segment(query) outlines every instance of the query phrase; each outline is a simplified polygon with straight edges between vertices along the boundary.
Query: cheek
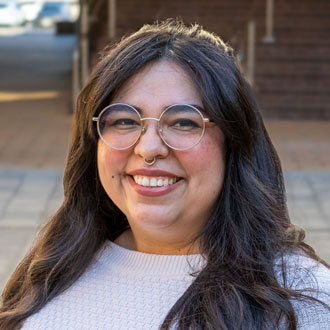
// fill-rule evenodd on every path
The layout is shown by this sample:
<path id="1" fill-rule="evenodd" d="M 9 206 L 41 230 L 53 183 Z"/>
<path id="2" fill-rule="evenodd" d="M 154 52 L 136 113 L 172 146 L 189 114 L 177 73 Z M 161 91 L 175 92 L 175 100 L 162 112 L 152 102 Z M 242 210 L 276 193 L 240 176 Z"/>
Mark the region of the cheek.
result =
<path id="1" fill-rule="evenodd" d="M 205 137 L 190 156 L 187 152 L 184 162 L 185 162 L 187 172 L 193 184 L 193 188 L 202 193 L 203 196 L 199 195 L 202 200 L 208 199 L 212 201 L 218 197 L 221 191 L 225 173 L 225 157 L 224 138 L 220 131 L 216 132 Z"/>
<path id="2" fill-rule="evenodd" d="M 190 169 L 190 172 L 199 173 L 200 177 L 206 176 L 208 178 L 208 182 L 213 176 L 219 177 L 219 176 L 223 177 L 224 173 L 225 165 L 225 159 L 224 138 L 219 129 L 205 136 L 201 142 L 191 154 L 187 153 L 185 156 L 185 162 Z"/>
<path id="3" fill-rule="evenodd" d="M 123 169 L 125 165 L 125 152 L 119 151 L 114 150 L 104 145 L 102 141 L 99 141 L 98 146 L 97 158 L 98 168 L 100 179 L 103 186 L 106 191 L 108 186 L 112 184 L 122 175 Z"/>
<path id="4" fill-rule="evenodd" d="M 102 146 L 102 142 L 99 142 L 97 156 L 98 168 L 101 179 L 105 176 L 107 172 L 111 172 L 113 170 L 114 166 L 114 165 L 112 162 L 114 158 L 110 156 L 112 155 Z"/>

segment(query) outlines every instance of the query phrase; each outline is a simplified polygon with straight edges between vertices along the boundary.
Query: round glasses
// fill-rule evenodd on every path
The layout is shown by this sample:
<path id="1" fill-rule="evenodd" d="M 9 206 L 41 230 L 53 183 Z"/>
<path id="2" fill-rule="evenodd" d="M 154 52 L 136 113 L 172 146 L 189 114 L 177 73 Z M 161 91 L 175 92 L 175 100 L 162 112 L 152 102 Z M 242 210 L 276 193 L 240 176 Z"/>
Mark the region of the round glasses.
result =
<path id="1" fill-rule="evenodd" d="M 108 106 L 101 111 L 98 117 L 93 117 L 93 121 L 97 121 L 97 126 L 98 134 L 105 144 L 114 149 L 119 150 L 124 150 L 130 148 L 137 142 L 141 135 L 145 133 L 147 129 L 143 122 L 147 120 L 156 120 L 158 123 L 158 132 L 163 142 L 169 147 L 176 150 L 184 150 L 192 148 L 200 142 L 204 134 L 205 130 L 207 124 L 215 124 L 211 122 L 209 118 L 205 118 L 201 112 L 194 106 L 187 104 L 175 104 L 168 107 L 162 112 L 159 118 L 148 117 L 142 118 L 139 111 L 134 107 L 130 105 L 121 103 L 116 103 Z"/>

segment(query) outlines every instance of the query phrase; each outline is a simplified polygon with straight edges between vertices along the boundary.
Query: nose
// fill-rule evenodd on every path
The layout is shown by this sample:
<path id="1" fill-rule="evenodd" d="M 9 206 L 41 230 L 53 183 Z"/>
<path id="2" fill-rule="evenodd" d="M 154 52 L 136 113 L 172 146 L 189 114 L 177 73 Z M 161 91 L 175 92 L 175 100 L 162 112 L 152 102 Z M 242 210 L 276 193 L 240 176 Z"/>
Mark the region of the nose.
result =
<path id="1" fill-rule="evenodd" d="M 155 157 L 160 158 L 164 158 L 169 154 L 169 149 L 163 141 L 160 136 L 158 130 L 158 121 L 154 120 L 143 121 L 143 130 L 139 140 L 136 144 L 134 150 L 135 154 L 147 160 L 151 160 Z M 147 119 L 153 119 L 152 117 Z"/>

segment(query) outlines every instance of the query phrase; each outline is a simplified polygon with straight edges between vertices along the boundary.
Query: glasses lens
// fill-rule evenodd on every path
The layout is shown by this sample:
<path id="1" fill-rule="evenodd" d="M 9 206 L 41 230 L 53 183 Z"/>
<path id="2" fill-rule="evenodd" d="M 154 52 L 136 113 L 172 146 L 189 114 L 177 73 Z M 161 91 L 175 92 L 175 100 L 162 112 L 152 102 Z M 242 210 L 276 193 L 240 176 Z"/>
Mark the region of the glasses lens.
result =
<path id="1" fill-rule="evenodd" d="M 141 122 L 140 117 L 137 111 L 132 107 L 128 105 L 120 104 L 114 104 L 106 108 L 101 115 L 99 122 L 99 133 L 103 141 L 109 146 L 115 149 L 126 149 L 130 147 L 135 144 L 141 133 Z"/>
<path id="2" fill-rule="evenodd" d="M 160 132 L 163 139 L 166 144 L 175 149 L 180 150 L 188 149 L 198 144 L 202 137 L 204 132 L 205 127 L 202 115 L 198 110 L 191 106 L 187 105 L 173 105 L 166 110 L 163 114 L 160 120 Z"/>

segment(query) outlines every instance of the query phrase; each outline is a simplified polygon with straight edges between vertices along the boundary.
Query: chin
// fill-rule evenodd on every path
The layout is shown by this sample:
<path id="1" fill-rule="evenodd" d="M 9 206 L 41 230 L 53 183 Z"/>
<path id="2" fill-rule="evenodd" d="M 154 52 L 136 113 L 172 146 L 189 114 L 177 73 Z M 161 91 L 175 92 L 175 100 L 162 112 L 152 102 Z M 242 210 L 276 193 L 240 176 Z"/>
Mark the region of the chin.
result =
<path id="1" fill-rule="evenodd" d="M 141 211 L 132 215 L 128 217 L 127 217 L 130 224 L 137 226 L 143 226 L 151 228 L 162 228 L 170 226 L 174 221 L 173 222 L 173 217 L 169 217 L 169 212 L 164 213 L 164 211 L 157 210 L 159 211 L 153 210 L 151 212 L 150 207 L 149 207 L 148 211 Z"/>
<path id="2" fill-rule="evenodd" d="M 155 215 L 153 216 L 149 214 L 149 215 L 142 216 L 136 219 L 129 221 L 131 224 L 131 222 L 137 224 L 135 225 L 140 225 L 145 227 L 154 228 L 162 228 L 170 226 L 172 222 L 167 218 L 162 218 L 158 216 L 160 215 Z"/>

